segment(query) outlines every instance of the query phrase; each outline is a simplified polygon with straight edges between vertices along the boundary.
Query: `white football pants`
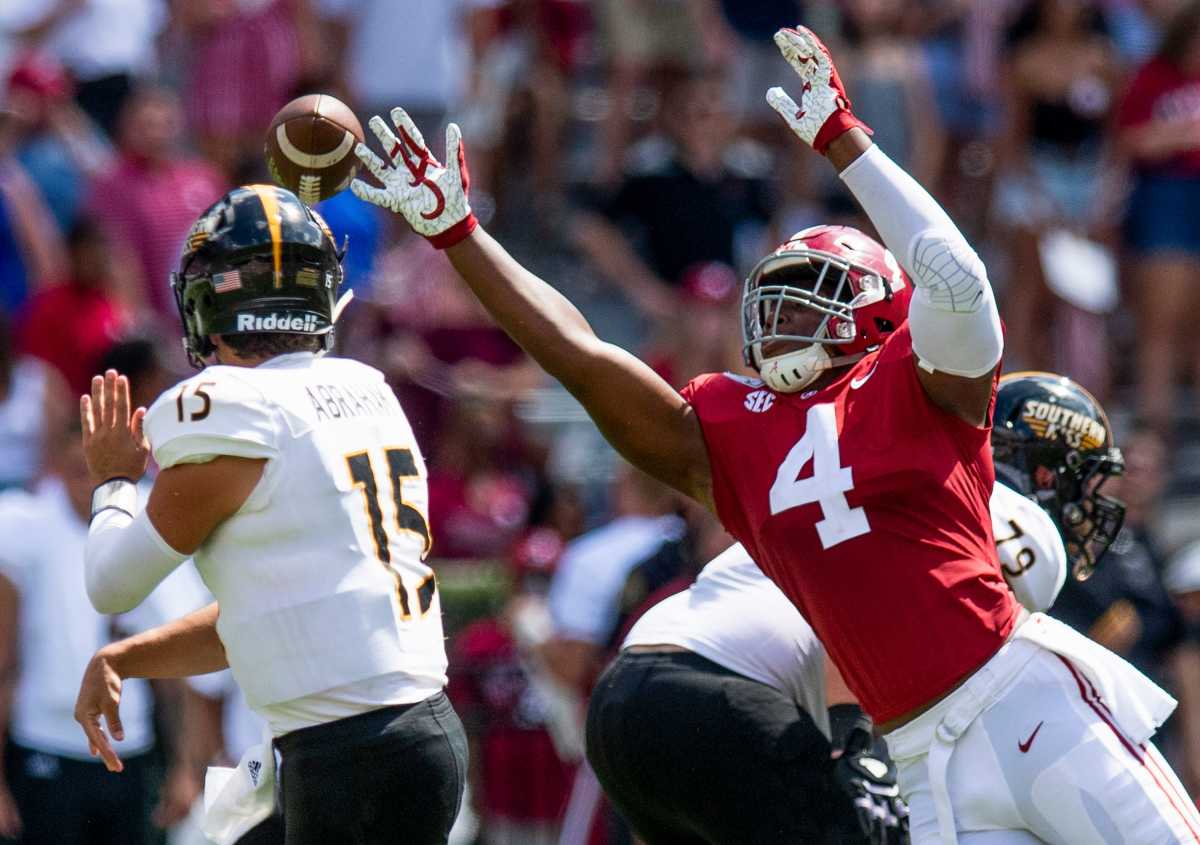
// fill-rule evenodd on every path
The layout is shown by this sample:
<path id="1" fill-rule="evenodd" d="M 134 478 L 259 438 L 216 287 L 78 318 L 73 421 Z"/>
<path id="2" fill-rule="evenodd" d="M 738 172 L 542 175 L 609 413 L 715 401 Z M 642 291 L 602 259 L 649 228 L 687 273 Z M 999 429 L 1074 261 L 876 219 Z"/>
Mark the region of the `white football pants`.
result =
<path id="1" fill-rule="evenodd" d="M 973 677 L 933 709 L 885 737 L 897 763 L 900 791 L 909 804 L 912 845 L 934 845 L 957 842 L 967 845 L 1025 845 L 1042 842 L 1057 845 L 1200 843 L 1200 815 L 1165 760 L 1149 742 L 1149 732 L 1137 740 L 1123 725 L 1140 724 L 1136 716 L 1117 717 L 1081 665 L 1034 642 L 1018 638 L 1011 641 Z M 1147 701 L 1163 693 L 1113 654 L 1104 661 L 1128 687 L 1147 684 Z"/>

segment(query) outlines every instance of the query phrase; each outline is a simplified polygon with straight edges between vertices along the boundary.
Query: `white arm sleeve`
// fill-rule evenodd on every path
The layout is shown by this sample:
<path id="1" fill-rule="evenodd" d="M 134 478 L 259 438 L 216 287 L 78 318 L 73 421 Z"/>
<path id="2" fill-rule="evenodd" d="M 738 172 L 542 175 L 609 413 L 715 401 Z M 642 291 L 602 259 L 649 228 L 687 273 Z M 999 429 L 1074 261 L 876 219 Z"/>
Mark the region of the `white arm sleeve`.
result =
<path id="1" fill-rule="evenodd" d="M 1002 331 L 995 301 L 982 261 L 935 199 L 877 146 L 873 146 L 843 171 L 840 176 L 862 206 L 889 248 L 911 276 L 916 286 L 910 306 L 909 321 L 913 347 L 922 368 L 970 378 L 981 376 L 995 369 L 1003 349 Z"/>
<path id="2" fill-rule="evenodd" d="M 90 525 L 85 550 L 86 589 L 91 603 L 98 612 L 104 614 L 124 613 L 139 605 L 161 581 L 188 557 L 171 548 L 154 527 L 144 510 L 134 517 L 118 509 L 109 508 L 97 514 Z"/>

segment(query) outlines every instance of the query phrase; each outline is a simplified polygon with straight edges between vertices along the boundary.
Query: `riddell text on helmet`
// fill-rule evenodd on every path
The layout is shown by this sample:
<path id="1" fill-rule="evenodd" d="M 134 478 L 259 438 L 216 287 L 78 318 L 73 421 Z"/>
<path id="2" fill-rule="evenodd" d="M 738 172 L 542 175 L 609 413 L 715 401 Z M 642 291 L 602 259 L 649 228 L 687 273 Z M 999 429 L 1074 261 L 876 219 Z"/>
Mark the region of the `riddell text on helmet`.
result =
<path id="1" fill-rule="evenodd" d="M 318 329 L 317 318 L 311 314 L 297 315 L 286 313 L 271 313 L 265 316 L 257 316 L 249 314 L 238 314 L 237 319 L 237 331 L 281 331 L 314 332 Z"/>

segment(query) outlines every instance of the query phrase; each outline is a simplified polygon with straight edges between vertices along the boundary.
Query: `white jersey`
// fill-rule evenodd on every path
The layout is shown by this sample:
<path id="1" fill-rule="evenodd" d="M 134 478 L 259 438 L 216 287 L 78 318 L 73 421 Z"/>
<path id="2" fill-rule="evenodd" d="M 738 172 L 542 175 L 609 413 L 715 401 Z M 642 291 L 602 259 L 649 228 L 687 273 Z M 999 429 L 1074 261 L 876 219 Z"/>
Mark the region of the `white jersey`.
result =
<path id="1" fill-rule="evenodd" d="M 807 622 L 773 582 L 759 569 L 741 544 L 735 544 L 708 564 L 689 589 L 665 599 L 646 612 L 632 628 L 622 646 L 667 644 L 683 647 L 744 676 L 769 685 L 793 698 L 828 735 L 824 680 L 824 650 Z M 1042 507 L 999 482 L 990 501 L 999 557 L 1007 581 L 1020 602 L 1031 611 L 1043 611 L 1053 603 L 1067 576 L 1067 555 L 1057 528 Z"/>
<path id="2" fill-rule="evenodd" d="M 1045 611 L 1051 606 L 1065 583 L 1068 566 L 1067 555 L 1059 530 L 1049 515 L 1036 502 L 997 481 L 990 502 L 995 539 L 1004 577 L 1020 603 L 1032 612 Z"/>
<path id="3" fill-rule="evenodd" d="M 405 414 L 379 371 L 351 360 L 295 353 L 274 358 L 255 368 L 212 366 L 164 393 L 148 411 L 145 427 L 156 460 L 163 469 L 225 455 L 266 459 L 263 477 L 240 510 L 221 525 L 194 554 L 195 565 L 221 607 L 217 628 L 234 675 L 252 708 L 268 720 L 275 735 L 388 705 L 411 703 L 433 695 L 445 686 L 447 661 L 435 577 L 423 560 L 429 548 L 427 472 Z"/>
<path id="4" fill-rule="evenodd" d="M 735 544 L 707 564 L 689 589 L 668 597 L 648 610 L 632 627 L 622 646 L 668 644 L 686 648 L 724 667 L 785 693 L 807 712 L 826 736 L 830 733 L 825 695 L 823 646 L 797 609 L 758 567 L 742 545 Z"/>

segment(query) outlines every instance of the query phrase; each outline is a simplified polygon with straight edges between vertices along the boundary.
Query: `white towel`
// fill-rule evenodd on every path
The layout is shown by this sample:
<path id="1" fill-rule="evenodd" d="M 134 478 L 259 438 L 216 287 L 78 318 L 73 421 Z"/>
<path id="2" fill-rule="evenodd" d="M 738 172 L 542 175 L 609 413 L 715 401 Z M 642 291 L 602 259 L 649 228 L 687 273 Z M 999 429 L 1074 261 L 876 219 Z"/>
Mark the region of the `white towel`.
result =
<path id="1" fill-rule="evenodd" d="M 251 829 L 271 815 L 275 807 L 275 775 L 276 767 L 272 738 L 267 731 L 262 742 L 247 749 L 235 768 L 209 767 L 206 773 L 204 795 L 205 815 L 201 830 L 218 845 L 230 845 Z"/>

